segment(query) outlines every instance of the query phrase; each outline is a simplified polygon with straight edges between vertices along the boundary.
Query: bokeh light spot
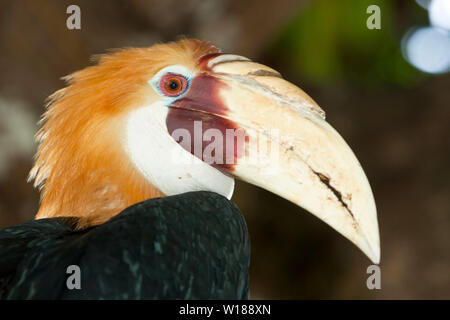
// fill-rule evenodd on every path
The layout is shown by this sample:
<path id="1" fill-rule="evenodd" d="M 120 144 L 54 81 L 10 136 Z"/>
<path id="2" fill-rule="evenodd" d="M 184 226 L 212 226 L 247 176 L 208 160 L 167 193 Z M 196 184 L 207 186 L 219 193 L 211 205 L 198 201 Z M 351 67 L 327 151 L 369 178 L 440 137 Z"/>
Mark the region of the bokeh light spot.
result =
<path id="1" fill-rule="evenodd" d="M 431 25 L 450 31 L 450 0 L 433 0 L 429 7 L 429 16 Z"/>
<path id="2" fill-rule="evenodd" d="M 450 34 L 442 29 L 431 27 L 422 27 L 424 28 L 413 29 L 406 33 L 402 41 L 402 48 L 404 56 L 410 63 L 418 69 L 424 72 L 436 74 L 443 73 L 450 71 Z"/>

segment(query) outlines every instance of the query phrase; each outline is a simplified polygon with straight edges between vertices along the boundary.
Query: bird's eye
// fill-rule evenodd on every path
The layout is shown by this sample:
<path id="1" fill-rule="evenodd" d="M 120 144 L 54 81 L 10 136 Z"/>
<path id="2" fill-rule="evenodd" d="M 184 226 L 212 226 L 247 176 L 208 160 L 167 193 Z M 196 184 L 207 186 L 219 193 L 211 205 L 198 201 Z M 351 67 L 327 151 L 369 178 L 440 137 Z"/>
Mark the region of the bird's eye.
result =
<path id="1" fill-rule="evenodd" d="M 188 83 L 185 77 L 177 74 L 165 74 L 161 79 L 159 85 L 161 92 L 165 95 L 171 97 L 175 97 L 180 95 L 185 92 L 188 86 Z"/>

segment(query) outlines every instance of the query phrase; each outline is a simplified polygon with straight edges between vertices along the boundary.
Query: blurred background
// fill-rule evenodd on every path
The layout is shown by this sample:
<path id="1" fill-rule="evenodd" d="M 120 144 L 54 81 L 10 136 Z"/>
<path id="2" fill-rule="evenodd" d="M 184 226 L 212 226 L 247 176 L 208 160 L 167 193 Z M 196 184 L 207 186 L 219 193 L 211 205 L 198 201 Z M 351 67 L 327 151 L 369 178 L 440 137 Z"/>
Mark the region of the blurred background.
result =
<path id="1" fill-rule="evenodd" d="M 450 299 L 450 74 L 448 26 L 450 15 L 445 20 L 445 5 L 431 12 L 432 1 L 415 0 L 265 0 L 230 1 L 224 0 L 116 0 L 112 1 L 0 0 L 0 229 L 32 219 L 38 208 L 39 194 L 26 180 L 36 146 L 33 139 L 46 97 L 65 84 L 59 78 L 91 64 L 90 56 L 114 48 L 128 46 L 150 46 L 156 42 L 176 40 L 182 35 L 211 41 L 227 52 L 243 55 L 277 69 L 284 77 L 309 93 L 327 113 L 327 119 L 347 141 L 359 159 L 371 183 L 377 204 L 381 236 L 381 290 L 368 290 L 366 269 L 371 263 L 355 246 L 316 218 L 287 201 L 258 188 L 238 182 L 233 200 L 245 215 L 252 241 L 251 279 L 251 298 L 274 299 L 417 299 Z M 81 30 L 68 30 L 66 8 L 73 3 L 81 7 Z M 381 8 L 381 29 L 367 29 L 367 6 L 374 4 Z M 440 21 L 444 29 L 432 28 Z"/>

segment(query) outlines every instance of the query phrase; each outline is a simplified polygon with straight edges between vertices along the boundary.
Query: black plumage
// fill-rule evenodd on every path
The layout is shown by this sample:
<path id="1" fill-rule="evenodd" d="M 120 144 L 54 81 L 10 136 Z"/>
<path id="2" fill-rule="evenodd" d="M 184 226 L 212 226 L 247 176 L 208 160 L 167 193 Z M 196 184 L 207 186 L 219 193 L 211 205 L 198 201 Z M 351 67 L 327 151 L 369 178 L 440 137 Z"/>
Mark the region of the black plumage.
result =
<path id="1" fill-rule="evenodd" d="M 210 192 L 191 192 L 179 195 L 148 200 L 130 207 L 104 224 L 81 231 L 74 231 L 65 219 L 55 218 L 31 221 L 0 231 L 0 296 L 4 299 L 244 299 L 248 297 L 248 273 L 250 254 L 249 238 L 245 221 L 237 207 L 223 196 Z M 66 283 L 69 276 L 66 272 L 68 265 L 78 265 L 81 271 L 81 289 L 68 289 Z"/>

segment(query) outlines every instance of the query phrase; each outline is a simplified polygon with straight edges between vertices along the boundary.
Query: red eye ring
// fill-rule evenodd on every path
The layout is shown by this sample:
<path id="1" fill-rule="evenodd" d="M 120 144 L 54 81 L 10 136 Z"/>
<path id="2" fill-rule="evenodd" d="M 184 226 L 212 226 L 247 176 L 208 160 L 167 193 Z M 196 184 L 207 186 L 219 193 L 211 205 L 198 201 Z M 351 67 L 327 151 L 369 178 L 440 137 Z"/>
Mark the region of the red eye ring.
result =
<path id="1" fill-rule="evenodd" d="M 170 73 L 163 76 L 160 81 L 159 86 L 160 89 L 163 94 L 170 97 L 175 97 L 180 95 L 185 92 L 188 86 L 188 83 L 185 77 L 177 74 L 172 74 Z"/>

